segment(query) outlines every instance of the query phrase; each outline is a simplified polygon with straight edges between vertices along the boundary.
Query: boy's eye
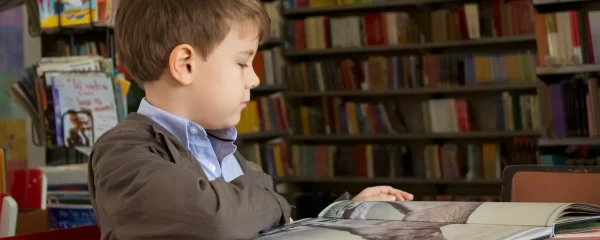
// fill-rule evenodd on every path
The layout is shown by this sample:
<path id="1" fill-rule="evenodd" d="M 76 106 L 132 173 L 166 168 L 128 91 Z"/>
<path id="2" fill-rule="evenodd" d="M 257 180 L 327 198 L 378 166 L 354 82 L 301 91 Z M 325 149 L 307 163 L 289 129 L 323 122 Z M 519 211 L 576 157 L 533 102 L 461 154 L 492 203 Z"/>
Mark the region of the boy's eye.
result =
<path id="1" fill-rule="evenodd" d="M 248 66 L 248 64 L 239 64 L 239 66 L 243 68 L 247 68 Z"/>

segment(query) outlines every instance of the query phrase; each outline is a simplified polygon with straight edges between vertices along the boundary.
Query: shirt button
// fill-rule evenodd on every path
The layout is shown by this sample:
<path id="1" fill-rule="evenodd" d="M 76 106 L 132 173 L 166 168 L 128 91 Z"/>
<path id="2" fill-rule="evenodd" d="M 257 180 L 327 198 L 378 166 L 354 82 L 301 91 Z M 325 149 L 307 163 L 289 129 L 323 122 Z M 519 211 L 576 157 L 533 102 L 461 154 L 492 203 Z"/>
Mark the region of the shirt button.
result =
<path id="1" fill-rule="evenodd" d="M 197 127 L 193 126 L 191 128 L 190 126 L 190 131 L 192 134 L 196 134 L 200 131 L 199 130 Z"/>
<path id="2" fill-rule="evenodd" d="M 211 172 L 215 172 L 216 168 L 215 165 L 211 165 L 213 164 L 209 165 L 209 169 Z"/>

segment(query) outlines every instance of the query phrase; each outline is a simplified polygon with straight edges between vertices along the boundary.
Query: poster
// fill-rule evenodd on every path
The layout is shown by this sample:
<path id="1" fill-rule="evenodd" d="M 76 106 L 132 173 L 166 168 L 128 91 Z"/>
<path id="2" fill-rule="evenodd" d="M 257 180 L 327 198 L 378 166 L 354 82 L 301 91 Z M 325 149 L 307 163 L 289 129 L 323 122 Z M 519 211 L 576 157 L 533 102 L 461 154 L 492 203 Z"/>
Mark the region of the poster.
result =
<path id="1" fill-rule="evenodd" d="M 5 118 L 0 120 L 0 148 L 7 150 L 7 158 L 9 162 L 14 161 L 27 161 L 27 135 L 26 120 L 23 118 L 15 118 L 11 119 Z"/>

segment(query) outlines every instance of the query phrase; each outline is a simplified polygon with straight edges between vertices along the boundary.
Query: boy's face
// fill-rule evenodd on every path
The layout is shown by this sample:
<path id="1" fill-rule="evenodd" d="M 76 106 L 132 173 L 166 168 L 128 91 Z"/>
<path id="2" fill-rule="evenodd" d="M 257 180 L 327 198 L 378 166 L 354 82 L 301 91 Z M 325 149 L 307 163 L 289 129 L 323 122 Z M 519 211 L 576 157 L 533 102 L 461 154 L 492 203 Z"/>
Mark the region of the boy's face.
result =
<path id="1" fill-rule="evenodd" d="M 170 70 L 175 80 L 184 85 L 181 97 L 186 99 L 187 113 L 189 120 L 193 121 L 208 129 L 222 129 L 236 126 L 239 122 L 241 113 L 250 99 L 250 90 L 259 84 L 259 80 L 252 67 L 252 62 L 258 47 L 258 40 L 253 31 L 243 32 L 233 29 L 219 46 L 205 59 L 197 52 L 192 49 L 186 49 L 184 44 L 174 49 L 169 60 Z"/>

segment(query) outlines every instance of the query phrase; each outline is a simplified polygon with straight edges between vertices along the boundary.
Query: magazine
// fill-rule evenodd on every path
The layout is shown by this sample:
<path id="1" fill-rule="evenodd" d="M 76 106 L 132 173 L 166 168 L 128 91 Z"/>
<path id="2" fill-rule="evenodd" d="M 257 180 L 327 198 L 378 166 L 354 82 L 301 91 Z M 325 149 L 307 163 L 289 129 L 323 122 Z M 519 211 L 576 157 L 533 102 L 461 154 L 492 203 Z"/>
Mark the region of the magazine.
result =
<path id="1" fill-rule="evenodd" d="M 263 240 L 280 239 L 305 239 L 352 240 L 356 239 L 377 240 L 509 240 L 515 239 L 526 240 L 555 238 L 600 237 L 600 206 L 585 204 L 561 203 L 526 203 L 504 202 L 436 202 L 418 201 L 396 202 L 373 202 L 339 201 L 331 204 L 320 213 L 317 218 L 310 218 L 299 220 L 260 235 L 257 239 Z"/>

